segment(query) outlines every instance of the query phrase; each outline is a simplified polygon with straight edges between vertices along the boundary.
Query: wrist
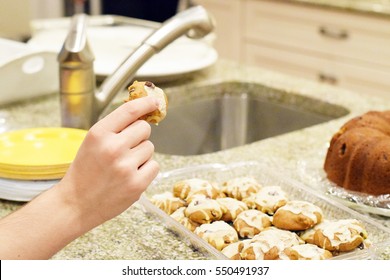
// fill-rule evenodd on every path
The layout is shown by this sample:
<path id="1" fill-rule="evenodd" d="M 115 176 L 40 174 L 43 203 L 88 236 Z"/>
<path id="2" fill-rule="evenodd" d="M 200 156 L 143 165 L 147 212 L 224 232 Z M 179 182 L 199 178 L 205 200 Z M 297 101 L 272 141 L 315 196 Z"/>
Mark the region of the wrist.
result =
<path id="1" fill-rule="evenodd" d="M 47 258 L 52 256 L 72 241 L 84 233 L 84 231 L 79 212 L 75 209 L 64 199 L 60 184 L 58 184 L 39 196 L 28 204 L 23 214 L 26 215 L 35 215 L 30 218 L 35 222 L 32 226 L 36 234 L 36 243 L 42 242 L 41 246 L 47 249 Z M 39 236 L 42 236 L 44 240 L 39 239 Z"/>
<path id="2" fill-rule="evenodd" d="M 83 233 L 83 227 L 77 212 L 62 199 L 61 186 L 57 185 L 46 191 L 18 210 L 1 220 L 0 225 L 0 255 L 1 259 L 47 259 L 51 257 L 69 243 Z"/>
<path id="3" fill-rule="evenodd" d="M 82 206 L 77 201 L 77 197 L 73 194 L 68 193 L 62 181 L 61 181 L 45 194 L 45 195 L 49 196 L 44 198 L 44 200 L 50 200 L 56 203 L 52 204 L 55 212 L 53 224 L 54 228 L 62 229 L 66 230 L 63 233 L 63 238 L 66 239 L 72 240 L 83 234 L 92 228 L 87 221 L 85 211 Z"/>

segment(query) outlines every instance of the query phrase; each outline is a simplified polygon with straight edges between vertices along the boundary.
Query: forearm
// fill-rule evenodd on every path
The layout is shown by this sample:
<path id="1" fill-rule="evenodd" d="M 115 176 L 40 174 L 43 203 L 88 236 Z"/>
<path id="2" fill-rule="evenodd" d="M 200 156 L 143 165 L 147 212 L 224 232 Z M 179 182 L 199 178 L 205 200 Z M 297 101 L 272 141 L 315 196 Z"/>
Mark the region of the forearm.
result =
<path id="1" fill-rule="evenodd" d="M 11 214 L 0 221 L 0 259 L 48 259 L 74 239 L 86 231 L 81 224 L 78 213 L 63 201 L 58 187 L 53 187 L 20 209 Z"/>
<path id="2" fill-rule="evenodd" d="M 0 220 L 0 259 L 48 259 L 73 240 L 86 232 L 123 212 L 139 198 L 141 194 L 157 175 L 159 170 L 158 163 L 153 160 L 154 145 L 148 140 L 152 129 L 149 124 L 139 118 L 160 108 L 156 98 L 146 97 L 127 102 L 121 106 L 94 125 L 87 134 L 73 162 L 62 180 L 55 186 L 40 195 L 32 201 L 10 215 Z"/>

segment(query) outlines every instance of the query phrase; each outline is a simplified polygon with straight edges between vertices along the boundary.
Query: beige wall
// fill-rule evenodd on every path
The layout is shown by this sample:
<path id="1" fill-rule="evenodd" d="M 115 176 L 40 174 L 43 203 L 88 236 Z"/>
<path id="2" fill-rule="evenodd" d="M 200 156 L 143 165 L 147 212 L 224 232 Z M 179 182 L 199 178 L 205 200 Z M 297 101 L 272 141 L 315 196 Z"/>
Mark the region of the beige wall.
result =
<path id="1" fill-rule="evenodd" d="M 0 0 L 0 37 L 5 37 L 13 39 L 17 39 L 25 36 L 29 34 L 29 26 L 28 21 L 30 17 L 30 7 L 25 0 L 15 0 L 11 1 L 7 0 Z"/>
<path id="2" fill-rule="evenodd" d="M 62 0 L 0 0 L 0 36 L 17 40 L 23 39 L 29 36 L 30 32 L 29 23 L 31 19 L 61 17 L 63 13 Z"/>

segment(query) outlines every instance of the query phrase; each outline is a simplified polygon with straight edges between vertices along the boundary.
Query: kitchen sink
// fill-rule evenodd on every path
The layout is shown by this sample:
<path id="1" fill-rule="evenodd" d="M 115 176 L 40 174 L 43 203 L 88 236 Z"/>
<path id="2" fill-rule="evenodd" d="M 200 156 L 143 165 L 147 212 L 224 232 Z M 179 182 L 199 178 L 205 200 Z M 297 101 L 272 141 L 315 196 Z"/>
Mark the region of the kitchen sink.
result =
<path id="1" fill-rule="evenodd" d="M 344 116 L 350 112 L 346 108 L 301 95 L 266 87 L 260 84 L 236 82 L 227 82 L 190 89 L 167 91 L 169 102 L 167 118 L 157 126 L 152 126 L 151 140 L 154 144 L 156 152 L 174 155 L 197 155 L 215 152 L 246 144 L 301 129 Z"/>
<path id="2" fill-rule="evenodd" d="M 180 90 L 167 92 L 169 99 L 168 113 L 166 119 L 157 126 L 152 127 L 151 141 L 155 144 L 156 152 L 175 155 L 197 155 L 219 151 L 265 139 L 325 122 L 345 115 L 350 112 L 343 107 L 325 102 L 305 96 L 287 92 L 264 86 L 260 84 L 235 82 L 227 82 L 191 89 L 184 91 Z"/>

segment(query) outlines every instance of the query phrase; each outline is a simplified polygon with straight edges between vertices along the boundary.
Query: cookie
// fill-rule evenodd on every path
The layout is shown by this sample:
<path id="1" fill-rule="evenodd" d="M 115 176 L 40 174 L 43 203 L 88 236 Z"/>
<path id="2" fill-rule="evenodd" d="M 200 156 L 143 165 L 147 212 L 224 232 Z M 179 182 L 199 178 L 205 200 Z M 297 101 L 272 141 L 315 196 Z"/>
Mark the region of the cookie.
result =
<path id="1" fill-rule="evenodd" d="M 244 211 L 248 209 L 247 205 L 243 202 L 233 198 L 227 197 L 223 198 L 217 198 L 216 200 L 219 204 L 223 205 L 226 209 L 226 211 L 221 218 L 221 220 L 228 222 L 235 220 L 238 215 L 239 214 Z"/>
<path id="2" fill-rule="evenodd" d="M 220 196 L 220 191 L 217 185 L 212 183 L 207 180 L 196 178 L 190 178 L 192 179 L 187 179 L 176 182 L 173 186 L 173 192 L 174 196 L 179 197 L 185 201 L 190 202 L 195 195 L 203 195 L 209 198 L 215 199 Z"/>
<path id="3" fill-rule="evenodd" d="M 249 239 L 245 239 L 231 244 L 225 247 L 221 252 L 228 258 L 232 260 L 241 260 L 241 253 L 244 248 L 250 244 L 251 240 Z"/>
<path id="4" fill-rule="evenodd" d="M 284 248 L 285 247 L 290 247 L 294 245 L 302 244 L 306 243 L 305 242 L 297 233 L 290 231 L 277 228 L 273 226 L 271 226 L 266 228 L 258 234 L 253 237 L 252 240 L 255 241 L 259 238 L 268 238 L 273 240 L 276 242 L 282 242 Z"/>
<path id="5" fill-rule="evenodd" d="M 263 230 L 271 225 L 271 221 L 269 216 L 258 210 L 251 209 L 241 212 L 236 218 L 233 223 L 234 228 L 236 229 L 240 237 L 245 238 L 251 238 Z"/>
<path id="6" fill-rule="evenodd" d="M 295 233 L 290 231 L 278 229 L 274 227 L 270 227 L 265 229 L 261 232 L 252 238 L 250 243 L 242 249 L 241 254 L 242 259 L 249 260 L 275 260 L 279 259 L 279 254 L 285 249 L 297 245 L 303 244 L 305 242 Z"/>
<path id="7" fill-rule="evenodd" d="M 355 219 L 342 219 L 344 220 L 326 221 L 319 225 L 314 229 L 314 233 L 312 236 L 312 240 L 308 239 L 307 238 L 307 242 L 311 242 L 316 245 L 324 249 L 334 252 L 334 251 L 343 252 L 350 251 L 356 248 L 361 245 L 365 246 L 365 241 L 367 238 L 367 233 L 365 228 L 363 224 L 359 221 Z"/>
<path id="8" fill-rule="evenodd" d="M 170 192 L 165 192 L 161 194 L 152 195 L 151 202 L 159 208 L 169 215 L 176 211 L 177 209 L 181 207 L 186 206 L 186 202 L 178 197 L 174 197 L 172 193 Z"/>
<path id="9" fill-rule="evenodd" d="M 252 194 L 257 192 L 261 187 L 261 186 L 255 178 L 251 177 L 237 177 L 226 181 L 222 183 L 222 192 L 226 194 L 229 197 L 236 198 L 234 199 L 242 200 L 248 197 Z"/>
<path id="10" fill-rule="evenodd" d="M 226 211 L 226 208 L 218 203 L 216 200 L 208 198 L 204 196 L 196 196 L 190 203 L 184 211 L 186 217 L 187 217 L 192 221 L 201 224 L 210 223 L 214 221 L 220 220 L 223 215 Z"/>
<path id="11" fill-rule="evenodd" d="M 140 82 L 134 80 L 133 84 L 128 87 L 128 94 L 129 92 L 128 98 L 124 101 L 127 102 L 139 98 L 148 96 L 152 96 L 156 98 L 159 102 L 158 109 L 139 118 L 145 120 L 150 123 L 157 124 L 163 120 L 166 116 L 167 112 L 168 102 L 167 96 L 161 88 L 155 86 L 152 82 L 148 81 Z"/>
<path id="12" fill-rule="evenodd" d="M 185 216 L 184 212 L 186 208 L 187 207 L 180 207 L 182 208 L 178 208 L 175 212 L 173 212 L 170 216 L 177 221 L 186 228 L 190 230 L 190 231 L 194 231 L 200 224 L 194 222 L 187 217 Z"/>
<path id="13" fill-rule="evenodd" d="M 275 213 L 273 217 L 273 225 L 281 229 L 296 231 L 305 230 L 313 227 L 317 224 L 321 222 L 323 215 L 322 210 L 317 206 L 312 203 L 304 201 L 294 200 L 295 201 L 290 201 L 285 205 L 279 208 Z"/>
<path id="14" fill-rule="evenodd" d="M 310 228 L 306 230 L 299 232 L 299 237 L 307 243 L 314 244 L 314 235 L 316 231 L 316 230 L 320 229 L 320 227 L 326 222 L 324 219 L 323 221 L 312 228 Z"/>
<path id="15" fill-rule="evenodd" d="M 196 228 L 194 232 L 196 234 L 200 237 L 206 241 L 215 248 L 220 251 L 229 245 L 238 241 L 238 237 L 237 233 L 234 228 L 227 223 L 223 221 L 217 221 L 210 224 L 203 224 Z"/>
<path id="16" fill-rule="evenodd" d="M 287 203 L 288 199 L 286 192 L 282 190 L 281 186 L 266 186 L 261 188 L 258 192 L 245 199 L 244 201 L 248 206 L 249 208 L 253 208 L 261 211 L 270 215 L 274 214 L 276 210 L 283 206 Z"/>
<path id="17" fill-rule="evenodd" d="M 284 249 L 279 255 L 279 259 L 284 260 L 322 260 L 331 258 L 333 256 L 331 252 L 327 250 L 318 247 L 318 246 L 311 244 L 300 244 L 302 245 L 297 245 Z"/>

